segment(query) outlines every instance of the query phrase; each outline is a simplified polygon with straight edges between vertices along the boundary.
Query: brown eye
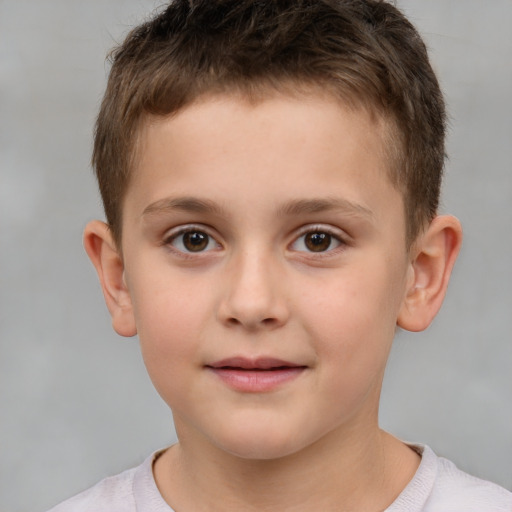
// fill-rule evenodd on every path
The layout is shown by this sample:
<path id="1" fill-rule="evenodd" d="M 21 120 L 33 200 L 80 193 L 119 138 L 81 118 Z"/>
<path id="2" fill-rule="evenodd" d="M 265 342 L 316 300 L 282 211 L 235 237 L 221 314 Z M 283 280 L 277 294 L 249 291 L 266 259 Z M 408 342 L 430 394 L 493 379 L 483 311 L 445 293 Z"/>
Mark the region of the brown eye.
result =
<path id="1" fill-rule="evenodd" d="M 205 233 L 197 231 L 188 232 L 183 234 L 183 245 L 188 251 L 195 252 L 203 251 L 208 245 L 209 240 L 209 236 Z"/>
<path id="2" fill-rule="evenodd" d="M 203 231 L 190 229 L 183 231 L 175 235 L 166 242 L 168 243 L 178 250 L 185 253 L 196 253 L 209 251 L 219 247 L 215 239 Z"/>
<path id="3" fill-rule="evenodd" d="M 339 237 L 327 231 L 313 228 L 309 231 L 304 232 L 291 244 L 291 248 L 295 251 L 309 253 L 318 253 L 329 252 L 343 245 L 343 240 Z"/>
<path id="4" fill-rule="evenodd" d="M 332 241 L 332 237 L 330 234 L 322 232 L 312 232 L 314 233 L 309 233 L 304 236 L 304 243 L 306 247 L 309 251 L 316 252 L 322 252 L 327 250 L 330 248 Z"/>

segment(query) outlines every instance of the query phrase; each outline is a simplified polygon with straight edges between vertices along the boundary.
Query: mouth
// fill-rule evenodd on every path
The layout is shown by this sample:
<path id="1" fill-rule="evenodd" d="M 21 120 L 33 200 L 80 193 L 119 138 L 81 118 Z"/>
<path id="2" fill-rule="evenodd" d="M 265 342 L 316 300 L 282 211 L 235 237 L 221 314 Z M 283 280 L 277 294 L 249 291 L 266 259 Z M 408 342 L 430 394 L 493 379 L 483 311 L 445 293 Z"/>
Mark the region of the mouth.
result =
<path id="1" fill-rule="evenodd" d="M 215 362 L 204 367 L 213 373 L 225 384 L 236 391 L 249 393 L 268 392 L 279 388 L 300 376 L 307 368 L 307 366 L 295 364 L 296 363 L 273 358 L 261 358 L 253 359 L 241 357 L 234 357 Z"/>

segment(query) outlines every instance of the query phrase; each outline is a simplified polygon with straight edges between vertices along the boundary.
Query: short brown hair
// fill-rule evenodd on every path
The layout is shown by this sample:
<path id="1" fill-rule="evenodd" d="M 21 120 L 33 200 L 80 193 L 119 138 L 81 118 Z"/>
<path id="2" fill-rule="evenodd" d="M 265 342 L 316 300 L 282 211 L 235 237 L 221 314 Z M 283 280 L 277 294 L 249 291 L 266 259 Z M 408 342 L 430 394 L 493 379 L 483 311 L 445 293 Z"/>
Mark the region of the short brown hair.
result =
<path id="1" fill-rule="evenodd" d="M 137 136 L 143 121 L 148 115 L 165 116 L 176 112 L 208 93 L 240 92 L 249 96 L 283 88 L 287 84 L 320 86 L 351 104 L 366 106 L 390 122 L 394 133 L 389 147 L 391 180 L 403 192 L 409 244 L 415 238 L 423 226 L 436 215 L 444 160 L 445 116 L 444 101 L 424 44 L 417 31 L 397 8 L 385 1 L 373 0 L 174 0 L 163 11 L 130 32 L 123 43 L 111 52 L 112 65 L 106 91 L 97 120 L 94 145 L 93 164 L 98 180 L 107 219 L 117 243 L 121 240 L 122 206 L 134 161 Z"/>

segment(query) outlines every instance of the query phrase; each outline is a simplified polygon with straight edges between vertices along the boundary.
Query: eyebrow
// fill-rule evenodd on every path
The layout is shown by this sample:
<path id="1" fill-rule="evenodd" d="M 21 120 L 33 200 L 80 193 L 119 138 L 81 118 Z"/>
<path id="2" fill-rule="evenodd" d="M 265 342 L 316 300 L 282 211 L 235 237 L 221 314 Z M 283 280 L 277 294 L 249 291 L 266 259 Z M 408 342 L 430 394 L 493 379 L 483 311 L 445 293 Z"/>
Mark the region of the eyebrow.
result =
<path id="1" fill-rule="evenodd" d="M 372 211 L 363 205 L 341 198 L 334 197 L 332 198 L 318 198 L 294 200 L 290 201 L 283 205 L 278 210 L 278 214 L 289 216 L 307 214 L 320 213 L 330 211 L 338 211 L 350 215 L 362 216 L 371 220 L 374 216 Z M 142 216 L 163 214 L 178 210 L 185 212 L 215 214 L 221 216 L 226 216 L 226 213 L 222 207 L 213 201 L 206 199 L 202 199 L 190 196 L 183 196 L 185 197 L 165 198 L 157 201 L 151 204 L 144 209 Z"/>
<path id="2" fill-rule="evenodd" d="M 320 213 L 330 211 L 338 211 L 347 214 L 366 217 L 370 220 L 375 216 L 370 209 L 360 204 L 341 198 L 334 197 L 330 198 L 318 198 L 291 201 L 279 209 L 279 212 L 288 215 L 296 215 L 312 213 Z"/>
<path id="3" fill-rule="evenodd" d="M 207 199 L 201 199 L 193 197 L 185 196 L 186 197 L 166 198 L 151 204 L 144 209 L 142 216 L 157 214 L 167 213 L 172 211 L 179 210 L 186 212 L 201 213 L 214 213 L 219 215 L 223 215 L 223 210 L 219 205 L 212 201 Z"/>

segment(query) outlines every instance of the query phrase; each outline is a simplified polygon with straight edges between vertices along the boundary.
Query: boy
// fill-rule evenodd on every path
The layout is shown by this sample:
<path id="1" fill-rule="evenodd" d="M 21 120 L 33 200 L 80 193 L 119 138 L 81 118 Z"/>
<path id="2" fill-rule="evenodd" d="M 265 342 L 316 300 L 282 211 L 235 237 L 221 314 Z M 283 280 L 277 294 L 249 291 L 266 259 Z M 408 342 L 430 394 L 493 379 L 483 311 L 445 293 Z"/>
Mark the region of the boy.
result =
<path id="1" fill-rule="evenodd" d="M 109 225 L 96 221 L 86 226 L 85 247 L 98 272 L 115 331 L 124 336 L 139 336 L 144 360 L 155 387 L 172 409 L 179 443 L 148 458 L 141 466 L 109 479 L 55 508 L 54 512 L 90 510 L 213 511 L 499 511 L 512 510 L 512 494 L 494 485 L 468 476 L 424 446 L 405 444 L 378 428 L 378 403 L 385 366 L 397 326 L 414 332 L 426 329 L 440 308 L 463 235 L 455 217 L 436 215 L 444 154 L 445 111 L 442 96 L 421 39 L 399 10 L 381 1 L 328 0 L 264 1 L 248 0 L 196 1 L 176 0 L 163 13 L 134 30 L 114 55 L 109 82 L 97 123 L 93 160 Z"/>

